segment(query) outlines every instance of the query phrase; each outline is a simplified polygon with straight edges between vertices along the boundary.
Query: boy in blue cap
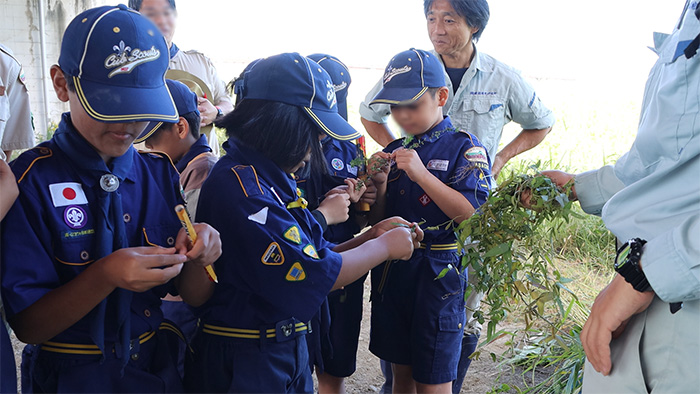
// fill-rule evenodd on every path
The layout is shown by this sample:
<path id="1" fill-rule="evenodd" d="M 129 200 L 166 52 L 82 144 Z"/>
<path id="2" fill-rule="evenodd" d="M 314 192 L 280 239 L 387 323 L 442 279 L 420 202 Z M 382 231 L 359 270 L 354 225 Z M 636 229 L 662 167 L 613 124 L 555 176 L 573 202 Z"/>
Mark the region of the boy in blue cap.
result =
<path id="1" fill-rule="evenodd" d="M 194 358 L 186 369 L 186 389 L 195 392 L 313 392 L 306 337 L 309 327 L 307 323 L 317 312 L 330 291 L 352 283 L 384 259 L 408 259 L 423 231 L 410 232 L 406 227 L 415 225 L 397 217 L 387 220 L 348 242 L 336 246 L 323 239 L 322 229 L 308 210 L 306 200 L 300 197 L 293 174 L 311 160 L 313 169 L 325 165 L 318 140 L 322 133 L 341 140 L 353 140 L 359 134 L 338 115 L 335 89 L 327 72 L 315 62 L 296 53 L 287 53 L 263 59 L 246 72 L 240 87 L 244 98 L 232 113 L 223 118 L 220 123 L 230 135 L 226 145 L 227 155 L 220 159 L 202 188 L 196 219 L 212 224 L 219 230 L 225 248 L 216 268 L 220 280 L 212 296 L 201 309 L 200 329 L 193 342 Z"/>
<path id="2" fill-rule="evenodd" d="M 421 247 L 406 264 L 398 264 L 388 261 L 372 271 L 372 323 L 370 350 L 379 357 L 392 363 L 394 392 L 451 392 L 450 382 L 456 378 L 465 314 L 464 291 L 467 283 L 466 272 L 459 272 L 458 244 L 450 225 L 453 221 L 458 223 L 470 217 L 487 198 L 489 190 L 490 163 L 485 149 L 473 135 L 454 128 L 449 118 L 443 115 L 442 108 L 449 96 L 439 59 L 428 52 L 413 49 L 397 54 L 388 65 L 383 80 L 383 87 L 372 102 L 390 104 L 392 115 L 408 136 L 393 142 L 370 158 L 369 171 L 378 190 L 377 201 L 370 212 L 370 223 L 389 216 L 399 215 L 422 224 L 427 229 Z M 438 281 L 439 273 L 446 268 L 451 270 Z"/>
<path id="3" fill-rule="evenodd" d="M 177 112 L 163 79 L 167 68 L 167 45 L 156 27 L 140 14 L 123 6 L 93 8 L 78 15 L 65 30 L 58 64 L 51 67 L 51 76 L 58 99 L 69 103 L 70 112 L 65 113 L 52 139 L 25 153 L 11 164 L 21 194 L 6 217 L 2 237 L 2 292 L 9 323 L 21 341 L 36 345 L 23 364 L 24 381 L 30 384 L 24 392 L 177 392 L 183 389 L 176 370 L 174 350 L 163 342 L 177 328 L 163 321 L 159 299 L 167 293 L 179 291 L 183 298 L 196 305 L 203 303 L 213 289 L 202 267 L 211 264 L 221 254 L 219 234 L 207 224 L 195 224 L 198 240 L 191 246 L 172 208 L 183 203 L 177 173 L 165 155 L 135 152 L 132 143 L 149 121 L 177 122 Z"/>

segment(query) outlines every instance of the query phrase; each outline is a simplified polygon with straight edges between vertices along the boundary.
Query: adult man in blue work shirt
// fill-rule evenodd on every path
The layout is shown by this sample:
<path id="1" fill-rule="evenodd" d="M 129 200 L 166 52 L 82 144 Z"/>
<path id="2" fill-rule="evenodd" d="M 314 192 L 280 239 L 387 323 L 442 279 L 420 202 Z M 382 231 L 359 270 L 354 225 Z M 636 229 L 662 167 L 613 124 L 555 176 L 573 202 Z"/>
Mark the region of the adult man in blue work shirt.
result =
<path id="1" fill-rule="evenodd" d="M 697 2 L 688 0 L 679 23 L 671 35 L 656 34 L 654 49 L 659 56 L 647 82 L 638 132 L 632 148 L 613 165 L 576 175 L 556 171 L 546 172 L 559 186 L 574 181 L 574 198 L 578 198 L 584 211 L 601 216 L 609 229 L 623 242 L 629 240 L 618 252 L 615 267 L 618 274 L 597 297 L 580 337 L 587 357 L 583 386 L 583 392 L 679 392 L 696 392 L 700 386 L 700 338 L 698 331 L 700 324 L 700 210 L 700 58 L 697 52 L 700 41 L 700 13 Z"/>

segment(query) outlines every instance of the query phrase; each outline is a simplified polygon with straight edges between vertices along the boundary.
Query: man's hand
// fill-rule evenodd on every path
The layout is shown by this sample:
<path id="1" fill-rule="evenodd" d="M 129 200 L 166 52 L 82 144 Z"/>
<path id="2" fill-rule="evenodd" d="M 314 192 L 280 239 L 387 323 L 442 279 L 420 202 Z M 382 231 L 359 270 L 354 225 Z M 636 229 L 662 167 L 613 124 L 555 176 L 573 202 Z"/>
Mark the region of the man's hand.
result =
<path id="1" fill-rule="evenodd" d="M 397 168 L 403 170 L 413 182 L 420 184 L 424 178 L 429 173 L 416 151 L 412 149 L 399 148 L 398 150 L 393 153 L 393 157 L 396 162 Z"/>
<path id="2" fill-rule="evenodd" d="M 578 200 L 575 188 L 574 179 L 575 181 L 575 175 L 557 170 L 546 170 L 541 172 L 541 174 L 551 179 L 553 183 L 561 189 L 565 189 L 571 183 L 571 189 L 569 194 L 569 198 L 572 202 Z M 527 208 L 531 208 L 531 201 L 532 196 L 530 190 L 524 190 L 521 194 L 521 204 Z"/>
<path id="3" fill-rule="evenodd" d="M 610 374 L 612 367 L 610 348 L 611 340 L 621 335 L 631 317 L 647 309 L 654 298 L 654 292 L 637 292 L 621 275 L 617 274 L 609 285 L 599 293 L 591 309 L 591 313 L 585 324 L 580 336 L 587 358 L 596 371 L 606 376 Z"/>
<path id="4" fill-rule="evenodd" d="M 179 274 L 187 257 L 177 253 L 175 248 L 149 247 L 136 247 L 120 249 L 99 260 L 101 269 L 105 272 L 102 277 L 110 281 L 112 286 L 136 292 L 142 292 L 165 283 Z"/>
<path id="5" fill-rule="evenodd" d="M 497 179 L 501 171 L 507 162 L 508 161 L 501 156 L 502 155 L 497 154 L 494 158 L 492 164 L 491 170 L 491 174 L 495 180 L 496 179 Z"/>
<path id="6" fill-rule="evenodd" d="M 222 248 L 219 232 L 209 225 L 205 223 L 194 223 L 193 226 L 197 235 L 197 240 L 193 246 L 190 241 L 185 230 L 181 228 L 176 239 L 175 247 L 178 254 L 185 255 L 188 261 L 204 267 L 212 264 L 221 256 Z"/>
<path id="7" fill-rule="evenodd" d="M 197 102 L 198 100 L 198 109 L 200 113 L 201 119 L 200 127 L 203 127 L 212 123 L 215 119 L 218 114 L 216 107 L 207 99 L 198 96 Z"/>

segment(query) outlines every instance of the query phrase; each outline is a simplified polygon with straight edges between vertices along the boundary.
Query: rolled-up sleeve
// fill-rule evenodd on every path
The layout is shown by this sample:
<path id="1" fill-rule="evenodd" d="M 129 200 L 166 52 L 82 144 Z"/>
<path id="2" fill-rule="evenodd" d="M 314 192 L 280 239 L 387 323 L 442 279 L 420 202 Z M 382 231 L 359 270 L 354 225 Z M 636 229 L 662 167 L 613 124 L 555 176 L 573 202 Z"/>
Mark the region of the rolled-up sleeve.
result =
<path id="1" fill-rule="evenodd" d="M 508 105 L 511 119 L 520 125 L 523 129 L 530 130 L 536 130 L 549 128 L 553 126 L 555 122 L 555 117 L 551 110 L 542 103 L 534 88 L 523 78 L 518 74 L 511 85 Z"/>
<path id="2" fill-rule="evenodd" d="M 624 184 L 617 177 L 614 171 L 614 167 L 609 165 L 596 170 L 589 171 L 576 175 L 575 180 L 575 189 L 582 209 L 589 214 L 600 216 L 604 205 L 612 196 L 624 188 Z"/>
<path id="3" fill-rule="evenodd" d="M 377 123 L 383 124 L 387 123 L 387 120 L 391 113 L 390 106 L 386 104 L 375 104 L 370 106 L 370 103 L 382 88 L 382 81 L 380 80 L 370 91 L 365 98 L 365 99 L 360 105 L 359 112 L 362 118 Z"/>

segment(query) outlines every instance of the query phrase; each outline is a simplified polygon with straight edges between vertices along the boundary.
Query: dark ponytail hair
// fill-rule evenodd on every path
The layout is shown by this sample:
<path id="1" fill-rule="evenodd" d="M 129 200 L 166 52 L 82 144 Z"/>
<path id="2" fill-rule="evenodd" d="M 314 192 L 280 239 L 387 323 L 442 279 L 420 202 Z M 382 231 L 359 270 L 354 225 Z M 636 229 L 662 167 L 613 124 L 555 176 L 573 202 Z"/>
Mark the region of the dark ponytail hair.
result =
<path id="1" fill-rule="evenodd" d="M 320 129 L 304 112 L 303 108 L 275 101 L 252 99 L 241 100 L 234 110 L 216 123 L 217 127 L 225 128 L 229 137 L 233 138 L 260 153 L 271 160 L 287 173 L 304 159 L 308 151 L 311 150 L 311 159 L 310 163 L 311 171 L 322 174 L 327 173 L 326 165 L 319 141 Z"/>

